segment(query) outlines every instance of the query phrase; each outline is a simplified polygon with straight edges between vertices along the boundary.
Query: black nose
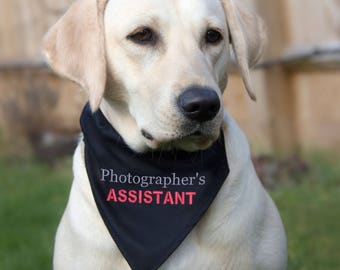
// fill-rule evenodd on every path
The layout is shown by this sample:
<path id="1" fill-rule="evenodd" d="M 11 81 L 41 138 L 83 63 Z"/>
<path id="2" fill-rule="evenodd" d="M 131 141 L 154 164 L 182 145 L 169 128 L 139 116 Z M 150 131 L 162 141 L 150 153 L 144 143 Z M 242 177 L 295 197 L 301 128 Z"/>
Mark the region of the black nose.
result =
<path id="1" fill-rule="evenodd" d="M 181 94 L 178 99 L 178 105 L 181 110 L 186 117 L 192 120 L 198 121 L 199 122 L 203 122 L 211 120 L 217 115 L 219 111 L 221 106 L 219 97 L 216 92 L 209 88 L 201 87 L 190 87 Z"/>

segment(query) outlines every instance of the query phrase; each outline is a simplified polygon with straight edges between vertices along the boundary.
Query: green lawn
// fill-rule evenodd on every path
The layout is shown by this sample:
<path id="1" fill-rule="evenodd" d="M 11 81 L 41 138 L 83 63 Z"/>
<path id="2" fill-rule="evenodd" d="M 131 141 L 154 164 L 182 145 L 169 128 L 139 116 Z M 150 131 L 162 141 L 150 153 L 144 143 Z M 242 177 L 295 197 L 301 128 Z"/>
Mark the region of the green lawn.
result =
<path id="1" fill-rule="evenodd" d="M 54 236 L 58 220 L 61 215 L 66 203 L 68 191 L 71 183 L 71 163 L 68 161 L 52 169 L 45 165 L 40 164 L 36 162 L 23 162 L 19 164 L 7 164 L 0 161 L 0 270 L 43 270 L 52 269 L 51 265 Z"/>
<path id="2" fill-rule="evenodd" d="M 300 180 L 300 184 L 296 185 L 289 184 L 279 188 L 276 192 L 272 192 L 272 196 L 276 202 L 286 227 L 288 239 L 289 264 L 288 270 L 335 270 L 340 269 L 340 164 L 340 159 L 336 158 L 327 160 L 320 158 L 314 158 L 311 163 L 311 171 Z"/>
<path id="3" fill-rule="evenodd" d="M 67 160 L 60 163 L 52 168 L 34 161 L 24 162 L 17 164 L 0 161 L 0 270 L 39 270 L 51 269 L 51 261 L 53 246 L 53 240 L 58 221 L 65 206 L 71 181 L 71 162 Z M 289 241 L 289 270 L 336 270 L 340 268 L 340 159 L 313 158 L 311 162 L 311 171 L 300 179 L 298 184 L 291 182 L 286 184 L 271 193 L 279 208 L 285 224 Z"/>

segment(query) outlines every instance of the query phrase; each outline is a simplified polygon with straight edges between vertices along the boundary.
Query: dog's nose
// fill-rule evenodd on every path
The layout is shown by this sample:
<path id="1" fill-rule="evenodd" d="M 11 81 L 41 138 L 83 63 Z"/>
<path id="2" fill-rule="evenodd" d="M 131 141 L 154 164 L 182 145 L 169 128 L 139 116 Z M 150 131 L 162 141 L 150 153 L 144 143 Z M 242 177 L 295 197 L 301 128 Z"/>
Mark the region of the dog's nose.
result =
<path id="1" fill-rule="evenodd" d="M 219 111 L 221 106 L 219 97 L 216 92 L 209 88 L 201 87 L 190 87 L 181 94 L 178 99 L 178 105 L 181 110 L 186 117 L 194 121 L 203 122 L 211 120 L 217 115 Z"/>

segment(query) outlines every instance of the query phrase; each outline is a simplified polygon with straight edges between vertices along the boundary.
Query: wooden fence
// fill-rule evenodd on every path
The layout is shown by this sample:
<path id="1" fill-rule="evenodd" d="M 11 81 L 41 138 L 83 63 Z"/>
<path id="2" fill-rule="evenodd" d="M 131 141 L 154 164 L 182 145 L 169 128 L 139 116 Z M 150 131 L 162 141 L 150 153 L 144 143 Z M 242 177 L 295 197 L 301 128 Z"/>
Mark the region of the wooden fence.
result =
<path id="1" fill-rule="evenodd" d="M 266 153 L 290 154 L 313 149 L 340 150 L 340 28 L 340 0 L 278 0 L 274 1 L 262 0 L 243 0 L 261 14 L 268 26 L 269 44 L 263 61 L 254 73 L 254 80 L 259 98 L 257 103 L 251 102 L 243 92 L 241 80 L 237 74 L 233 75 L 224 97 L 225 105 L 237 120 L 245 131 L 255 152 Z M 80 93 L 78 87 L 71 83 L 59 78 L 49 71 L 43 63 L 40 53 L 40 44 L 43 34 L 73 0 L 0 0 L 0 128 L 12 138 L 22 134 L 25 138 L 27 130 L 41 130 L 45 131 L 73 133 L 79 130 L 78 119 L 81 108 L 86 101 L 85 95 Z"/>

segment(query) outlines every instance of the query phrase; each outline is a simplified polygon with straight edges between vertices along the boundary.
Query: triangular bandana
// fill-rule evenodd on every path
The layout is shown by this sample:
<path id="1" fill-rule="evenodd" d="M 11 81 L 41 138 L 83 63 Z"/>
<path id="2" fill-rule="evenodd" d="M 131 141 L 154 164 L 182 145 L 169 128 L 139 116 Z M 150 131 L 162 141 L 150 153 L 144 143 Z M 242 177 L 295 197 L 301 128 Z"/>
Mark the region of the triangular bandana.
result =
<path id="1" fill-rule="evenodd" d="M 154 270 L 159 268 L 181 243 L 203 216 L 213 201 L 228 175 L 229 171 L 223 136 L 207 150 L 190 153 L 182 151 L 170 152 L 152 152 L 141 154 L 132 151 L 105 118 L 100 110 L 93 114 L 87 104 L 81 117 L 81 125 L 84 136 L 86 167 L 92 190 L 98 209 L 112 237 L 123 255 L 133 270 Z"/>

